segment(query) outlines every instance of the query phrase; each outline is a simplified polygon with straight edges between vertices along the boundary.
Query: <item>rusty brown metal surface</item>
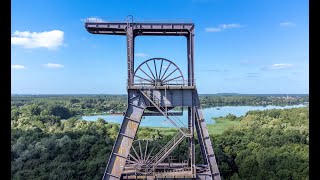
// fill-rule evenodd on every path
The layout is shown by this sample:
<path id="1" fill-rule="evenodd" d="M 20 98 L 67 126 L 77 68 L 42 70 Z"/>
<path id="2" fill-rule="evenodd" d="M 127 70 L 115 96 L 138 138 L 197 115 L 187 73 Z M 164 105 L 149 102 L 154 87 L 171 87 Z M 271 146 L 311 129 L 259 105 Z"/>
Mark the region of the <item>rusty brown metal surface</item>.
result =
<path id="1" fill-rule="evenodd" d="M 129 102 L 127 110 L 116 141 L 113 148 L 112 152 L 111 152 L 107 167 L 104 174 L 103 179 L 118 178 L 118 180 L 121 176 L 128 156 L 132 143 L 137 131 L 140 124 L 143 113 L 146 106 L 141 96 L 139 96 L 137 91 L 135 95 L 136 98 L 132 98 Z"/>
<path id="2" fill-rule="evenodd" d="M 116 35 L 125 35 L 127 38 L 127 74 L 128 106 L 119 132 L 113 148 L 104 174 L 103 179 L 187 179 L 220 180 L 220 174 L 207 128 L 201 111 L 198 94 L 194 77 L 194 23 L 182 23 L 134 22 L 132 16 L 128 16 L 127 22 L 85 21 L 85 27 L 88 32 L 93 34 Z M 188 66 L 186 79 L 176 63 L 170 60 L 162 58 L 155 58 L 149 59 L 144 62 L 134 70 L 134 44 L 136 36 L 185 36 L 187 40 L 187 61 Z M 167 118 L 177 129 L 177 134 L 165 145 L 152 156 L 148 149 L 148 144 L 145 145 L 145 152 L 140 141 L 138 141 L 139 147 L 132 147 L 142 116 L 147 116 L 149 115 L 161 115 Z M 189 144 L 188 159 L 180 163 L 166 162 L 170 154 L 184 139 L 188 139 Z M 170 112 L 170 108 L 179 107 L 188 107 L 188 124 L 184 124 L 176 115 Z M 194 136 L 196 132 L 198 136 L 204 165 L 195 165 L 195 145 Z M 148 113 L 144 113 L 147 108 Z M 130 154 L 131 148 L 133 152 Z"/>

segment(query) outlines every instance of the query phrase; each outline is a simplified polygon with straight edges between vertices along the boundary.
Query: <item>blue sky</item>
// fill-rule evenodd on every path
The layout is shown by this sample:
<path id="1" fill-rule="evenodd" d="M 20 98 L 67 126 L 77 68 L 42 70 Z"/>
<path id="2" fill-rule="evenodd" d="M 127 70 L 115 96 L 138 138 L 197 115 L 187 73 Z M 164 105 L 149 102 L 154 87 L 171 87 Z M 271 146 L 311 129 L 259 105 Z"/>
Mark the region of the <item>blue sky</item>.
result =
<path id="1" fill-rule="evenodd" d="M 191 21 L 195 23 L 195 76 L 198 92 L 202 94 L 221 93 L 245 93 L 249 94 L 278 93 L 309 93 L 309 16 L 308 1 L 302 0 L 175 0 L 150 1 L 146 0 L 132 1 L 100 1 L 52 0 L 38 1 L 34 0 L 24 1 L 12 0 L 11 33 L 11 88 L 12 93 L 39 94 L 126 94 L 126 45 L 125 36 L 94 35 L 87 32 L 84 27 L 84 18 L 95 17 L 113 21 L 125 21 L 127 15 L 133 15 L 135 21 Z M 136 65 L 147 59 L 155 57 L 162 57 L 174 61 L 182 70 L 185 76 L 187 64 L 186 58 L 186 39 L 182 37 L 150 37 L 142 36 L 136 38 Z"/>

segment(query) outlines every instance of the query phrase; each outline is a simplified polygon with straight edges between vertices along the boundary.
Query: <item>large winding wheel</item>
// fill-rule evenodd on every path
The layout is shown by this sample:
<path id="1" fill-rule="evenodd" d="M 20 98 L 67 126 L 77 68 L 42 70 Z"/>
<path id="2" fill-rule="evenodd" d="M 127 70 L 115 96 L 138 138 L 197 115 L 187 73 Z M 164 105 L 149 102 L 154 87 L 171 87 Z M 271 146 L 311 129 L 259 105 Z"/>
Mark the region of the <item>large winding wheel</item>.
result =
<path id="1" fill-rule="evenodd" d="M 138 139 L 133 141 L 131 149 L 128 157 L 126 163 L 126 171 L 130 173 L 131 171 L 134 172 L 138 172 L 143 173 L 143 168 L 149 163 L 152 158 L 153 155 L 162 148 L 161 147 L 156 141 L 150 140 Z"/>
<path id="2" fill-rule="evenodd" d="M 161 86 L 168 85 L 184 85 L 186 84 L 183 76 L 181 71 L 177 65 L 171 61 L 167 59 L 163 58 L 153 58 L 145 61 L 138 66 L 134 73 L 134 84 L 139 85 Z"/>

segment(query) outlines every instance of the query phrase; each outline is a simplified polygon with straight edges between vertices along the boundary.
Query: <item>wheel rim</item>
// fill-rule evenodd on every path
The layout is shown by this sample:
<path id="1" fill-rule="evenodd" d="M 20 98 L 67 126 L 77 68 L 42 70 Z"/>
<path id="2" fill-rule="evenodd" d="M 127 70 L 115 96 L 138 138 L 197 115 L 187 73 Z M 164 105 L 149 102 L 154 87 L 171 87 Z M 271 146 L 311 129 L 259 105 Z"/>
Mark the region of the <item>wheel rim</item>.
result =
<path id="1" fill-rule="evenodd" d="M 159 147 L 151 140 L 146 140 L 142 139 L 144 140 L 135 140 L 133 141 L 131 149 L 129 155 L 127 159 L 127 164 L 136 165 L 147 165 L 150 160 L 152 156 Z"/>
<path id="2" fill-rule="evenodd" d="M 180 69 L 176 64 L 169 60 L 164 58 L 153 58 L 145 61 L 139 65 L 135 71 L 134 76 L 134 84 L 147 85 L 155 86 L 174 85 L 184 85 L 185 83 L 183 75 Z"/>

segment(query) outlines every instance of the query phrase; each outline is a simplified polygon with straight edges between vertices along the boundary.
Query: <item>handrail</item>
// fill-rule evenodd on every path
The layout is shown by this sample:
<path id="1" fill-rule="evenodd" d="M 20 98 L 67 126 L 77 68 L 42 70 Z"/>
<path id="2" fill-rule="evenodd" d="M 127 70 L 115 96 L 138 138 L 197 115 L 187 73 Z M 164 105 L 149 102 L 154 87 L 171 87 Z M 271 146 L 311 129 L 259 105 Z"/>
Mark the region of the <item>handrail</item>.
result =
<path id="1" fill-rule="evenodd" d="M 182 126 L 182 128 L 187 128 L 187 126 L 177 117 L 172 113 L 167 111 L 166 110 L 167 114 L 168 117 L 168 114 L 172 117 L 176 118 L 178 121 L 177 120 L 178 124 L 180 121 L 180 126 Z M 157 97 L 153 95 L 154 94 L 150 91 L 149 90 L 150 94 L 150 99 L 154 101 L 155 98 L 157 102 L 155 102 L 155 104 L 160 105 L 161 100 Z M 161 110 L 165 111 L 165 110 L 162 106 L 158 106 L 159 108 L 163 108 Z"/>
<path id="2" fill-rule="evenodd" d="M 189 132 L 185 130 L 187 126 L 171 113 L 166 111 L 164 107 L 160 105 L 161 100 L 157 97 L 150 91 L 147 91 L 150 93 L 148 94 L 144 92 L 140 89 L 141 94 L 147 98 L 150 102 L 152 104 L 175 126 L 178 127 L 179 132 L 161 149 L 160 150 L 156 155 L 151 158 L 151 159 L 146 165 L 145 171 L 147 172 L 158 165 L 166 156 L 166 154 L 168 155 L 176 146 L 179 143 L 186 137 Z M 170 117 L 169 119 L 169 115 L 170 115 L 174 117 L 179 121 L 174 122 Z M 177 123 L 183 127 L 179 127 L 176 123 Z"/>
<path id="3" fill-rule="evenodd" d="M 150 171 L 150 170 L 158 165 L 162 160 L 162 159 L 166 157 L 167 156 L 163 156 L 167 153 L 168 155 L 175 147 L 174 145 L 181 142 L 183 138 L 185 138 L 181 132 L 178 132 L 161 150 L 150 160 L 144 169 L 146 172 Z"/>
<path id="4" fill-rule="evenodd" d="M 166 147 L 170 146 L 171 143 L 172 145 L 172 141 L 174 145 L 175 141 L 173 140 L 181 138 L 180 136 L 184 134 L 181 133 L 179 132 L 164 146 L 151 160 L 155 159 L 155 157 L 159 155 L 163 149 L 168 148 Z"/>
<path id="5" fill-rule="evenodd" d="M 189 85 L 189 81 L 187 80 L 171 80 L 170 82 L 166 82 L 161 85 L 163 86 L 187 86 Z M 152 83 L 148 81 L 141 79 L 132 79 L 133 85 L 142 86 L 160 86 L 155 83 L 157 82 L 153 83 Z M 195 78 L 194 80 L 191 81 L 194 87 L 196 84 Z"/>
<path id="6" fill-rule="evenodd" d="M 150 100 L 150 97 L 141 90 L 139 91 L 155 106 L 159 111 L 160 112 L 176 127 L 186 136 L 187 136 L 186 133 L 187 132 L 184 132 L 182 128 L 181 128 L 174 122 L 168 117 L 168 115 L 163 112 L 165 110 L 163 109 L 162 109 L 158 106 L 156 104 L 151 98 Z"/>

